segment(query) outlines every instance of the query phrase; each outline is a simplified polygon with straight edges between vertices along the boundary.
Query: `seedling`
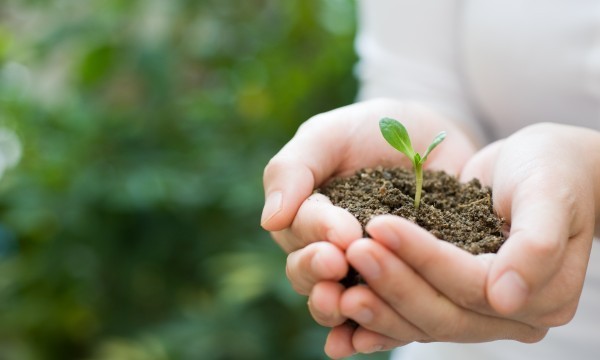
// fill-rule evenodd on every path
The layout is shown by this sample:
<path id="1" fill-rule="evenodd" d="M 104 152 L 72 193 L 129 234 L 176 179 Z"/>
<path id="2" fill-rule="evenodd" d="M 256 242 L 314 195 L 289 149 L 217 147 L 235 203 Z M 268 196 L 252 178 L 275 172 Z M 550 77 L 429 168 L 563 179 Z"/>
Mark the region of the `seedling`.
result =
<path id="1" fill-rule="evenodd" d="M 419 208 L 421 196 L 423 179 L 423 172 L 422 167 L 431 151 L 444 140 L 446 136 L 446 132 L 442 131 L 436 136 L 428 147 L 423 156 L 422 156 L 413 149 L 410 138 L 406 129 L 401 123 L 396 120 L 389 118 L 382 118 L 379 123 L 380 129 L 383 136 L 390 145 L 407 156 L 411 161 L 414 168 L 416 189 L 415 191 L 414 206 L 417 210 Z"/>

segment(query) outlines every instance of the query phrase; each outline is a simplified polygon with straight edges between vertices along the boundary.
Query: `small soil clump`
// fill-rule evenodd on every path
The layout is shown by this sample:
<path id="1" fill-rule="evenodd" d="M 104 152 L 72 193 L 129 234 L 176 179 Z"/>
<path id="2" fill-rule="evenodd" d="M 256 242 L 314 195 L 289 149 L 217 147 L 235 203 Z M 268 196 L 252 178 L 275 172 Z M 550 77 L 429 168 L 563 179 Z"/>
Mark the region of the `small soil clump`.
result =
<path id="1" fill-rule="evenodd" d="M 494 213 L 490 188 L 484 187 L 475 179 L 467 183 L 460 183 L 456 177 L 437 171 L 424 171 L 423 196 L 418 211 L 414 207 L 414 197 L 415 185 L 414 174 L 409 170 L 398 168 L 361 169 L 351 177 L 335 179 L 317 191 L 329 197 L 334 205 L 344 208 L 354 215 L 364 228 L 372 217 L 384 214 L 398 215 L 414 222 L 430 232 L 439 239 L 449 242 L 473 254 L 496 253 L 505 240 L 502 229 L 505 222 Z"/>

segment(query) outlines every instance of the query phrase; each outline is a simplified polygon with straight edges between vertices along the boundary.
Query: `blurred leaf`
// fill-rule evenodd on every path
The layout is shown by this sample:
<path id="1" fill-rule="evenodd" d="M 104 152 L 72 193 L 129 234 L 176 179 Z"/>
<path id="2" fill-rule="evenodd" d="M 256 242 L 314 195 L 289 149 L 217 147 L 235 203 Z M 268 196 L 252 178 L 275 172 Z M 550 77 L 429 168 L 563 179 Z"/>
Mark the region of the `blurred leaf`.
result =
<path id="1" fill-rule="evenodd" d="M 287 2 L 272 0 L 225 1 L 157 0 L 6 0 L 0 5 L 0 126 L 15 130 L 23 146 L 20 165 L 4 174 L 0 182 L 0 316 L 0 359 L 280 359 L 326 359 L 322 349 L 327 330 L 314 324 L 305 308 L 306 299 L 294 293 L 285 277 L 285 255 L 259 226 L 262 203 L 262 171 L 269 158 L 291 137 L 301 122 L 318 113 L 353 102 L 356 90 L 353 69 L 354 2 L 350 1 L 318 0 Z"/>

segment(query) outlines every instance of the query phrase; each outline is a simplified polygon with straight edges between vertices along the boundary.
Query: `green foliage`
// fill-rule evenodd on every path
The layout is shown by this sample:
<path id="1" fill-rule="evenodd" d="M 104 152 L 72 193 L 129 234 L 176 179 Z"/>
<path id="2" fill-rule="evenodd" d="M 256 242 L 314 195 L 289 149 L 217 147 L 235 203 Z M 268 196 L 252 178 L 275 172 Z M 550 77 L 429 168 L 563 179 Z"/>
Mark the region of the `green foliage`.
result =
<path id="1" fill-rule="evenodd" d="M 427 149 L 423 156 L 422 156 L 413 149 L 408 132 L 404 125 L 394 119 L 388 118 L 382 118 L 379 123 L 380 129 L 383 136 L 390 145 L 407 156 L 411 161 L 413 165 L 415 173 L 416 186 L 414 206 L 418 209 L 419 208 L 422 189 L 422 167 L 431 151 L 444 140 L 446 136 L 446 132 L 440 132 L 434 139 Z"/>
<path id="2" fill-rule="evenodd" d="M 288 140 L 300 123 L 314 114 L 353 102 L 356 86 L 353 74 L 354 3 L 343 0 L 311 0 L 290 2 L 271 0 L 222 1 L 218 0 L 57 0 L 39 1 L 7 0 L 0 3 L 0 126 L 15 130 L 23 144 L 22 162 L 0 180 L 0 359 L 322 359 L 326 330 L 312 323 L 303 298 L 292 291 L 284 275 L 285 255 L 258 225 L 263 200 L 262 169 L 270 157 Z"/>

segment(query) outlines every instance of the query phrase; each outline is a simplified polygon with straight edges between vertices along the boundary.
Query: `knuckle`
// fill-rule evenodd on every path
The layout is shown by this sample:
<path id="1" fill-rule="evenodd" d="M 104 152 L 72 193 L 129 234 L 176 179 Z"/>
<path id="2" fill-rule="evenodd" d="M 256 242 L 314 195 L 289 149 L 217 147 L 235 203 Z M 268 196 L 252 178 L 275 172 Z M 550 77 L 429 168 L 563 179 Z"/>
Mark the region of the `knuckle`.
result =
<path id="1" fill-rule="evenodd" d="M 542 258 L 553 258 L 557 254 L 560 249 L 560 242 L 553 239 L 541 238 L 533 237 L 529 239 L 529 240 L 527 245 L 531 254 L 535 254 L 535 256 Z"/>

